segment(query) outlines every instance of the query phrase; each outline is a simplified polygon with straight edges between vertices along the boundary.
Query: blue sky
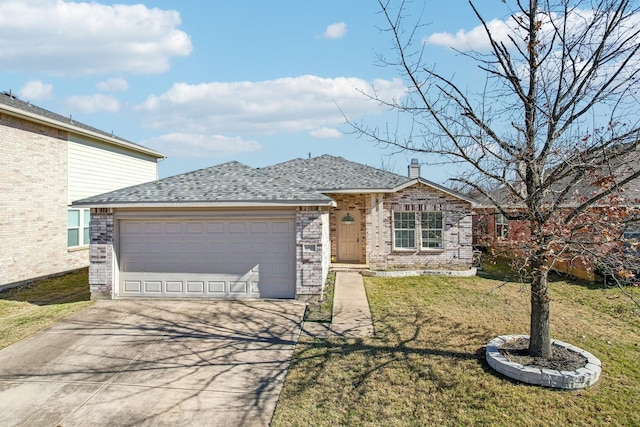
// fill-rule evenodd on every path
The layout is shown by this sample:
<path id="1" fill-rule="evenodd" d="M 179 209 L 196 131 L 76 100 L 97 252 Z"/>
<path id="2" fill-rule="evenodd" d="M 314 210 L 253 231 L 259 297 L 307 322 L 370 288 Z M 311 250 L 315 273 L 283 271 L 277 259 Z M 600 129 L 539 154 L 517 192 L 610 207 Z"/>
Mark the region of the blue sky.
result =
<path id="1" fill-rule="evenodd" d="M 130 1 L 0 0 L 0 90 L 13 92 L 19 98 L 160 151 L 170 156 L 159 165 L 161 177 L 235 160 L 257 168 L 299 157 L 330 154 L 378 167 L 382 165 L 404 175 L 412 153 L 393 153 L 351 133 L 340 110 L 354 121 L 384 125 L 395 117 L 357 91 L 371 91 L 373 85 L 381 96 L 401 97 L 405 86 L 395 69 L 376 66 L 376 53 L 392 57 L 390 36 L 378 30 L 384 23 L 375 0 L 271 1 L 241 0 Z M 450 47 L 482 49 L 483 39 L 473 32 L 478 23 L 465 0 L 413 2 L 411 13 L 424 16 L 420 37 L 427 40 L 428 61 L 445 75 L 455 75 L 458 82 L 472 87 L 483 79 L 473 64 L 461 58 Z M 424 177 L 443 184 L 449 178 L 450 167 L 433 165 L 432 159 L 421 158 Z M 481 10 L 488 21 L 508 17 L 510 7 L 499 0 L 482 1 Z"/>

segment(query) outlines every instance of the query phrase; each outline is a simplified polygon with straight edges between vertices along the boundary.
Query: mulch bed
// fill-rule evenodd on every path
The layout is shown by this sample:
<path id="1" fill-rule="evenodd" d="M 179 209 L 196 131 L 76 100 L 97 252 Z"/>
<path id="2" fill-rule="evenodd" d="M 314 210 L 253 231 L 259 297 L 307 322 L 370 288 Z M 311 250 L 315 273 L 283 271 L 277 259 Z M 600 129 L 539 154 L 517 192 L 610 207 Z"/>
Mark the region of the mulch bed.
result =
<path id="1" fill-rule="evenodd" d="M 529 338 L 519 338 L 508 342 L 499 348 L 500 353 L 506 357 L 510 361 L 526 366 L 551 369 L 559 371 L 572 371 L 586 366 L 587 362 L 586 358 L 579 354 L 562 347 L 552 345 L 552 356 L 548 359 L 530 356 L 528 348 L 529 342 Z"/>

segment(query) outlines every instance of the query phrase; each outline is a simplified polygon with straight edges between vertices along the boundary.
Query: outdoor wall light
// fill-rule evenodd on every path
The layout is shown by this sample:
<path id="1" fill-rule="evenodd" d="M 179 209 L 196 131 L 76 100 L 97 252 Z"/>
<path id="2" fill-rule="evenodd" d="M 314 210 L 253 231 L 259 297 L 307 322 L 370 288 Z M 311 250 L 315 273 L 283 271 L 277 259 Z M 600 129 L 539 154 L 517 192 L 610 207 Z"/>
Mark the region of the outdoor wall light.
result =
<path id="1" fill-rule="evenodd" d="M 349 214 L 351 213 L 347 213 L 342 219 L 341 222 L 344 224 L 348 225 L 353 224 L 354 220 L 355 221 L 354 217 Z"/>

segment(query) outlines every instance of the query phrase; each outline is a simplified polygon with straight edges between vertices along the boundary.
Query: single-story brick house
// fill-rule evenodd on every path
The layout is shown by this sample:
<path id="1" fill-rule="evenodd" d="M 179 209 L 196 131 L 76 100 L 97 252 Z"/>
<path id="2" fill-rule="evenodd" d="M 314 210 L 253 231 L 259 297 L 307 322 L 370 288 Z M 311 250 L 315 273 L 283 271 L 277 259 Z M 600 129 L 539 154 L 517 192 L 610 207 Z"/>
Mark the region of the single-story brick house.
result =
<path id="1" fill-rule="evenodd" d="M 364 264 L 373 269 L 420 268 L 469 268 L 472 262 L 471 199 L 420 177 L 418 162 L 411 164 L 408 177 L 327 155 L 293 160 L 256 170 L 235 161 L 81 200 L 73 205 L 92 208 L 90 285 L 93 298 L 144 297 L 231 297 L 310 298 L 321 293 L 331 262 Z"/>
<path id="2" fill-rule="evenodd" d="M 166 156 L 160 153 L 82 123 L 68 116 L 62 116 L 19 99 L 10 93 L 0 93 L 0 289 L 16 286 L 37 278 L 62 273 L 89 265 L 89 209 L 70 205 L 76 200 L 133 185 L 156 180 L 158 161 Z"/>

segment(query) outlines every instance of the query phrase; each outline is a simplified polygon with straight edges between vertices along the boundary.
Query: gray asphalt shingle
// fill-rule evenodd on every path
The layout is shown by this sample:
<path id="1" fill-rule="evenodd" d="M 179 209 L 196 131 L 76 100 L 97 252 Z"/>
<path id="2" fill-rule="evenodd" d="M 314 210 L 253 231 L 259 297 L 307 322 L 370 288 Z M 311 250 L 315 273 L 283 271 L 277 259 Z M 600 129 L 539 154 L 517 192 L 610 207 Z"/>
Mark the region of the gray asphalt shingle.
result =
<path id="1" fill-rule="evenodd" d="M 332 199 L 312 189 L 305 189 L 297 183 L 268 175 L 236 161 L 226 163 L 147 183 L 134 186 L 87 198 L 73 204 L 78 205 L 140 204 L 145 203 L 157 204 L 170 203 L 214 203 L 231 202 L 264 203 L 289 203 L 293 202 L 308 203 L 314 202 L 320 205 L 330 204 Z"/>
<path id="2" fill-rule="evenodd" d="M 397 188 L 414 180 L 407 177 L 346 160 L 340 157 L 325 155 L 314 158 L 306 159 L 296 159 L 260 169 L 255 169 L 235 161 L 123 189 L 77 201 L 73 205 L 116 205 L 202 203 L 250 203 L 303 204 L 327 205 L 332 203 L 332 199 L 323 193 L 346 191 L 395 191 Z M 435 183 L 420 178 L 420 182 L 468 201 L 471 200 Z"/>
<path id="3" fill-rule="evenodd" d="M 306 159 L 295 159 L 260 169 L 260 170 L 274 177 L 291 179 L 303 184 L 309 185 L 319 191 L 334 191 L 358 189 L 364 190 L 379 189 L 393 189 L 410 181 L 408 177 L 347 160 L 341 157 L 322 155 L 322 156 Z"/>

